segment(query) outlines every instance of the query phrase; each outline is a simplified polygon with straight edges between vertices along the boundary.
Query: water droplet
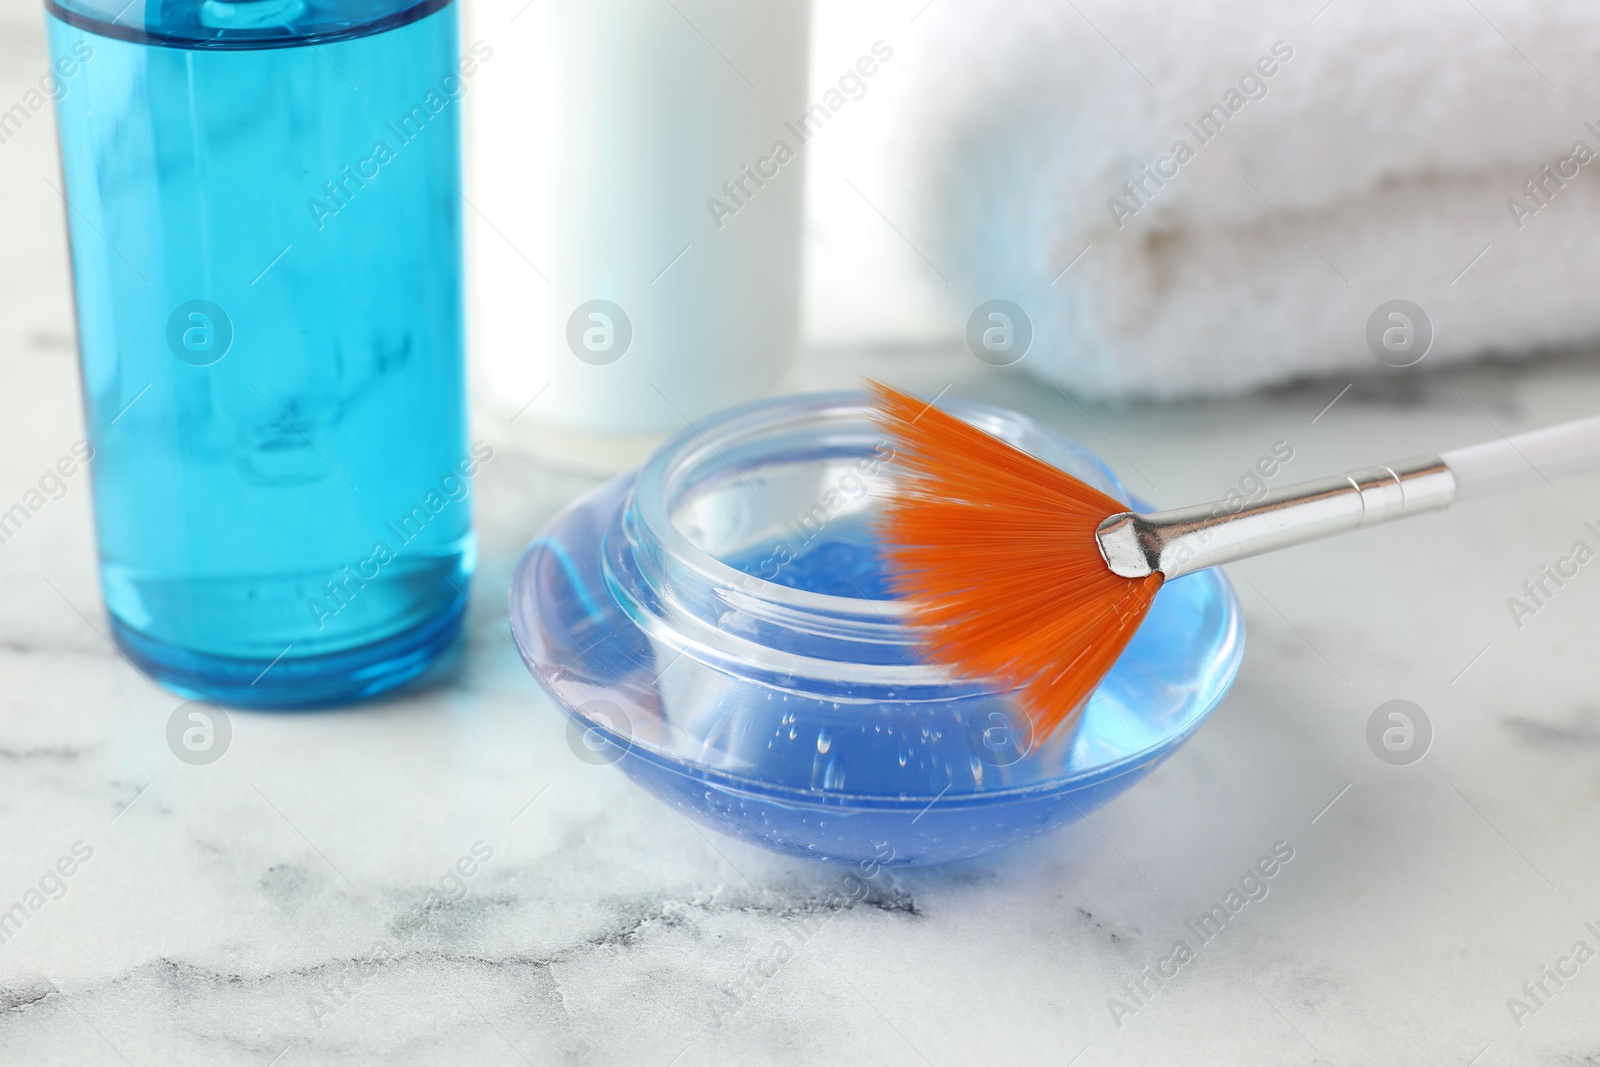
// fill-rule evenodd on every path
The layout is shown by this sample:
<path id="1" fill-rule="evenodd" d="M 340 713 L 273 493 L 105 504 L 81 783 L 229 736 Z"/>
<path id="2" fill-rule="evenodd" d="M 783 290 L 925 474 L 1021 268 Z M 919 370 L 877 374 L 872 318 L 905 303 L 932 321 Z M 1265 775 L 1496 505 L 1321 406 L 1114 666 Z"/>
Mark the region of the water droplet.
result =
<path id="1" fill-rule="evenodd" d="M 828 731 L 824 728 L 818 730 L 816 743 L 819 754 L 826 754 L 829 750 L 831 746 L 831 737 Z"/>

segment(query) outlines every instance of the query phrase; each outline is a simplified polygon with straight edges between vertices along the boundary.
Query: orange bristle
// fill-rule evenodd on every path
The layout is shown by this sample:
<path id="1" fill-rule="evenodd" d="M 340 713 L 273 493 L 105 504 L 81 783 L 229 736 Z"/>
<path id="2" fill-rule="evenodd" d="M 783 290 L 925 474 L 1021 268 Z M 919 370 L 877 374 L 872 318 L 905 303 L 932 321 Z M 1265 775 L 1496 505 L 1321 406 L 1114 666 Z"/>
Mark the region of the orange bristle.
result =
<path id="1" fill-rule="evenodd" d="M 1076 717 L 1086 699 L 1114 663 L 1145 616 L 1162 581 L 1160 572 L 1135 580 L 1113 574 L 1100 554 L 1095 531 L 1105 517 L 1128 510 L 1123 503 L 920 399 L 873 380 L 868 386 L 879 407 L 879 420 L 894 442 L 896 492 L 879 522 L 894 591 L 909 602 L 931 660 L 953 666 L 961 674 L 1017 690 L 1040 738 Z"/>

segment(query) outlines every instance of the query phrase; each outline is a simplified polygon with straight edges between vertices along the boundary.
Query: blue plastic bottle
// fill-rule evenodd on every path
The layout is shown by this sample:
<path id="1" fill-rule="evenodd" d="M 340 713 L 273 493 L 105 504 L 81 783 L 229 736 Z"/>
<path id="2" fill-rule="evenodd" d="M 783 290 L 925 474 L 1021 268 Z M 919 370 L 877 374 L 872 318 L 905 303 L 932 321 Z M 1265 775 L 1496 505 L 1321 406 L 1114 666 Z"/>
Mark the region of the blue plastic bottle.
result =
<path id="1" fill-rule="evenodd" d="M 117 642 L 146 671 L 181 694 L 241 705 L 292 707 L 341 702 L 387 689 L 423 672 L 456 636 L 475 559 L 469 484 L 492 450 L 465 440 L 459 169 L 462 95 L 491 48 L 459 46 L 456 8 L 445 0 L 132 0 L 46 0 L 57 102 L 103 591 Z"/>

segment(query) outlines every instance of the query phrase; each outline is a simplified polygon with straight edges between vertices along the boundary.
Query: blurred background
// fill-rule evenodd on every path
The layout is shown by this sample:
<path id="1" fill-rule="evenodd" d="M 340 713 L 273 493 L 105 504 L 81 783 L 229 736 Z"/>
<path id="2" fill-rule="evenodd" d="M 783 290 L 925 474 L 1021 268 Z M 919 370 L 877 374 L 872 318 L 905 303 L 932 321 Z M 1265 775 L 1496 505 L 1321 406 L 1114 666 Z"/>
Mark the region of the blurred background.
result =
<path id="1" fill-rule="evenodd" d="M 887 359 L 942 380 L 1041 381 L 1097 402 L 1243 395 L 1318 378 L 1406 384 L 1445 364 L 1571 352 L 1593 339 L 1600 317 L 1585 299 L 1595 188 L 1583 175 L 1600 140 L 1591 129 L 1596 28 L 1538 5 L 1425 3 L 1379 18 L 1366 9 L 1290 11 L 1273 4 L 1125 5 L 816 3 L 743 10 L 704 5 L 597 7 L 576 22 L 536 4 L 512 16 L 478 9 L 467 33 L 499 47 L 469 96 L 476 355 L 484 410 L 518 417 L 523 441 L 540 441 L 540 423 L 624 432 L 664 427 L 777 386 L 852 385 L 868 359 Z M 568 311 L 604 289 L 637 321 L 632 358 L 610 369 L 566 358 Z M 994 300 L 1005 303 L 1011 349 L 983 348 Z M 670 366 L 691 370 L 671 400 L 645 379 Z M 575 462 L 580 449 L 566 436 L 543 451 Z M 693 339 L 694 351 L 665 351 L 660 333 Z M 799 69 L 800 29 L 809 22 L 809 60 Z M 624 248 L 634 279 L 616 277 Z"/>
<path id="2" fill-rule="evenodd" d="M 1600 257 L 1600 22 L 1575 6 L 1505 0 L 1225 2 L 717 0 L 470 1 L 460 43 L 480 60 L 462 85 L 472 432 L 497 446 L 474 491 L 480 558 L 461 652 L 431 688 L 322 717 L 235 715 L 232 751 L 210 776 L 175 760 L 162 734 L 177 698 L 142 679 L 104 637 L 87 483 L 71 480 L 0 546 L 0 908 L 82 839 L 95 851 L 69 889 L 0 947 L 0 1058 L 15 1062 L 479 1062 L 688 1064 L 810 1061 L 1116 1063 L 1580 1063 L 1592 1055 L 1600 976 L 1525 988 L 1600 926 L 1594 648 L 1600 582 L 1578 576 L 1526 617 L 1510 602 L 1600 520 L 1593 478 L 1233 566 L 1251 645 L 1233 694 L 1181 755 L 1089 821 L 1029 848 L 946 869 L 885 873 L 866 902 L 835 908 L 829 870 L 711 838 L 610 771 L 573 758 L 562 723 L 511 647 L 504 603 L 516 556 L 561 507 L 711 411 L 781 391 L 855 388 L 866 373 L 921 392 L 998 402 L 1063 428 L 1105 459 L 1140 497 L 1162 506 L 1219 498 L 1288 446 L 1277 484 L 1587 416 L 1600 409 Z M 21 499 L 85 431 L 43 16 L 33 0 L 0 0 L 0 510 Z M 1278 840 L 1297 851 L 1266 899 L 1134 1019 L 1106 1004 Z M 478 839 L 497 850 L 465 906 L 353 981 L 344 976 Z M 1375 709 L 1403 698 L 1429 725 L 1415 757 L 1398 765 L 1368 741 Z M 733 1021 L 707 1005 L 723 989 L 742 989 Z M 800 944 L 795 916 L 826 915 L 828 928 Z M 797 960 L 763 973 L 780 940 Z"/>

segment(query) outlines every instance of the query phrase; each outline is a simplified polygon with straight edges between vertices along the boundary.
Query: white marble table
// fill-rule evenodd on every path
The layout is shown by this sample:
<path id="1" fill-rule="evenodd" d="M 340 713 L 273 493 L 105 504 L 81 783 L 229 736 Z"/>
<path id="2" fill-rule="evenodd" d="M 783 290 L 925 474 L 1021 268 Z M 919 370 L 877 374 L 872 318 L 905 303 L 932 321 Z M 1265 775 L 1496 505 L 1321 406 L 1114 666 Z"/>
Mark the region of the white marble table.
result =
<path id="1" fill-rule="evenodd" d="M 469 635 L 455 671 L 430 691 L 347 711 L 308 715 L 234 714 L 232 747 L 219 763 L 196 768 L 173 758 L 163 731 L 177 700 L 130 670 L 103 638 L 86 483 L 77 479 L 0 551 L 0 913 L 22 902 L 27 918 L 0 943 L 0 1062 L 89 1064 L 532 1063 L 689 1065 L 810 1062 L 1114 1064 L 1584 1064 L 1600 1059 L 1600 962 L 1572 959 L 1575 941 L 1600 951 L 1600 722 L 1596 694 L 1600 565 L 1588 566 L 1518 630 L 1505 602 L 1600 519 L 1600 481 L 1580 481 L 1234 567 L 1251 634 L 1239 683 L 1209 724 L 1160 771 L 1087 821 L 1024 849 L 942 869 L 884 871 L 861 903 L 834 906 L 843 871 L 774 856 L 696 828 L 615 773 L 574 758 L 561 719 L 524 671 L 508 641 L 504 604 L 508 572 L 523 541 L 586 484 L 507 453 L 485 470 L 478 510 L 484 550 Z M 1111 458 L 1139 493 L 1169 504 L 1220 495 L 1278 440 L 1294 446 L 1286 478 L 1442 447 L 1600 409 L 1600 367 L 1586 354 L 1523 368 L 1373 375 L 1327 406 L 1345 380 L 1227 403 L 1136 409 L 1076 408 L 1048 388 L 983 368 L 968 356 L 830 353 L 806 372 L 817 383 L 843 382 L 864 369 L 1019 407 L 1065 427 Z M 38 116 L 0 149 L 0 360 L 0 506 L 9 506 L 81 433 L 67 278 L 48 116 Z M 1409 767 L 1381 762 L 1365 739 L 1369 715 L 1391 698 L 1415 701 L 1434 726 L 1430 752 Z M 44 62 L 33 3 L 9 0 L 0 9 L 0 102 L 10 103 Z M 1190 928 L 1274 847 L 1293 855 L 1212 940 Z"/>

